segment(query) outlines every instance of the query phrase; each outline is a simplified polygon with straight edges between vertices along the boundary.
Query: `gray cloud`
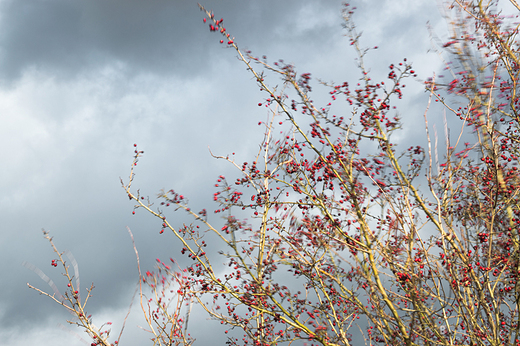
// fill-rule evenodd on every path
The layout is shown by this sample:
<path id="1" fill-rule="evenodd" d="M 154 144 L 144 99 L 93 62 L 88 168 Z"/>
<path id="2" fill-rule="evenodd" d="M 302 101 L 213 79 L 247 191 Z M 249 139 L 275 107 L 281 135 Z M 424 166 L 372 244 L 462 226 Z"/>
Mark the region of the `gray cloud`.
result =
<path id="1" fill-rule="evenodd" d="M 63 0 L 43 1 L 30 0 L 26 1 L 5 1 L 2 6 L 2 20 L 0 24 L 1 70 L 2 81 L 8 82 L 18 79 L 27 68 L 42 69 L 62 78 L 72 78 L 79 73 L 95 73 L 96 68 L 116 62 L 123 64 L 130 75 L 141 73 L 194 75 L 205 69 L 208 57 L 207 45 L 213 40 L 201 23 L 202 13 L 198 11 L 195 1 L 179 1 L 155 0 L 151 1 L 125 0 L 74 2 Z M 207 7 L 227 18 L 231 28 L 241 33 L 244 42 L 265 45 L 281 38 L 289 39 L 304 34 L 307 23 L 313 23 L 316 19 L 300 17 L 316 11 L 337 9 L 337 2 L 331 2 L 327 5 L 313 1 L 263 1 L 261 6 L 254 1 L 208 1 Z M 278 30 L 276 36 L 272 36 L 273 29 L 282 26 L 282 31 Z M 301 8 L 307 9 L 307 13 L 299 13 Z M 326 21 L 315 23 L 322 26 Z"/>

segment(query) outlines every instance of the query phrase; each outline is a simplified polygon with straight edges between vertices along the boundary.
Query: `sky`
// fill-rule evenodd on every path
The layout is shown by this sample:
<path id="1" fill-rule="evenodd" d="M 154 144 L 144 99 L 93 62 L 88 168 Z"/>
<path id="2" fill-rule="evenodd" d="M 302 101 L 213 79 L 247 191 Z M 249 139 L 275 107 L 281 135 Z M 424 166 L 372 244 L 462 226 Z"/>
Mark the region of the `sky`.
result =
<path id="1" fill-rule="evenodd" d="M 55 303 L 27 288 L 27 282 L 51 293 L 51 288 L 32 271 L 23 266 L 23 262 L 32 263 L 55 281 L 63 294 L 64 282 L 59 269 L 49 265 L 56 256 L 42 235 L 42 229 L 49 231 L 59 249 L 70 251 L 79 264 L 82 292 L 94 282 L 95 288 L 87 309 L 97 322 L 113 321 L 113 334 L 117 334 L 129 306 L 138 276 L 134 252 L 127 228 L 132 230 L 140 256 L 142 270 L 153 269 L 156 258 L 180 257 L 179 246 L 170 234 L 159 234 L 160 222 L 140 210 L 132 216 L 133 206 L 121 187 L 120 178 L 128 179 L 135 142 L 144 154 L 137 167 L 134 185 L 153 199 L 160 190 L 173 188 L 188 196 L 194 208 L 211 208 L 215 180 L 220 174 L 236 178 L 239 174 L 230 165 L 211 157 L 208 147 L 216 154 L 227 155 L 234 151 L 238 162 L 249 161 L 257 151 L 263 132 L 256 124 L 266 118 L 267 110 L 257 105 L 264 97 L 246 69 L 236 58 L 236 52 L 218 43 L 220 36 L 209 31 L 195 0 L 0 0 L 0 149 L 0 262 L 0 341 L 7 346 L 35 345 L 46 346 L 91 344 L 82 330 L 66 323 L 72 316 Z M 358 80 L 354 53 L 342 28 L 341 0 L 207 0 L 203 4 L 221 18 L 239 46 L 271 61 L 282 59 L 295 65 L 299 72 L 311 72 L 313 76 L 338 82 Z M 389 65 L 406 57 L 423 80 L 442 69 L 440 58 L 430 51 L 433 43 L 426 22 L 441 39 L 448 35 L 436 0 L 355 0 L 350 3 L 358 8 L 354 17 L 364 46 L 379 46 L 367 56 L 367 64 L 376 75 L 385 76 Z M 424 140 L 424 135 L 413 126 L 420 126 L 427 98 L 418 79 L 409 83 L 402 102 L 403 116 L 410 125 L 401 134 L 402 143 Z M 197 312 L 190 320 L 198 345 L 225 338 L 216 324 Z M 146 345 L 150 335 L 136 327 L 143 324 L 140 310 L 135 302 L 121 341 L 122 345 Z M 217 333 L 197 333 L 197 326 L 206 325 Z M 181 224 L 185 221 L 180 215 L 175 221 Z M 326 96 L 327 90 L 315 91 Z"/>

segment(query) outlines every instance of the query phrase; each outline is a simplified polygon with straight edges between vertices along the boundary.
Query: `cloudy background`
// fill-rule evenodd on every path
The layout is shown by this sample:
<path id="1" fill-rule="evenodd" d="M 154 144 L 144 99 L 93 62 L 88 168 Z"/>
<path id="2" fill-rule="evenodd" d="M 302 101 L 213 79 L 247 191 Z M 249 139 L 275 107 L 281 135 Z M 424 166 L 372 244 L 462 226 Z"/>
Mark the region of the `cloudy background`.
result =
<path id="1" fill-rule="evenodd" d="M 263 135 L 257 121 L 266 119 L 266 108 L 256 106 L 263 96 L 233 51 L 220 45 L 218 33 L 210 33 L 194 0 L 0 0 L 0 217 L 0 344 L 5 345 L 85 345 L 78 337 L 85 333 L 64 321 L 71 316 L 61 307 L 26 287 L 29 282 L 49 292 L 50 288 L 33 272 L 22 266 L 24 260 L 40 268 L 64 290 L 59 268 L 50 267 L 51 259 L 56 258 L 41 232 L 42 227 L 50 232 L 60 250 L 70 250 L 79 264 L 83 292 L 93 281 L 96 287 L 87 309 L 98 323 L 112 320 L 115 337 L 129 305 L 137 278 L 134 252 L 126 227 L 133 230 L 143 270 L 154 268 L 155 258 L 180 257 L 179 247 L 169 234 L 159 235 L 159 222 L 142 211 L 132 216 L 133 206 L 121 187 L 119 177 L 128 178 L 135 142 L 145 153 L 138 166 L 134 186 L 152 197 L 162 188 L 173 188 L 188 196 L 195 208 L 211 207 L 214 180 L 221 174 L 236 178 L 237 174 L 227 163 L 210 158 L 208 145 L 215 154 L 227 155 L 235 151 L 237 162 L 250 161 Z M 241 47 L 259 55 L 267 55 L 270 62 L 280 59 L 296 64 L 299 72 L 308 72 L 327 81 L 356 81 L 359 75 L 354 62 L 354 53 L 343 35 L 340 0 L 206 0 L 203 5 L 215 12 Z M 426 24 L 428 20 L 439 37 L 448 37 L 436 0 L 356 0 L 351 3 L 359 8 L 354 18 L 363 34 L 362 45 L 380 47 L 368 55 L 367 62 L 378 79 L 386 77 L 388 65 L 408 58 L 421 78 L 425 79 L 440 68 L 439 56 L 428 52 L 432 45 Z M 411 123 L 420 125 L 426 101 L 420 82 L 408 81 L 401 112 Z M 224 344 L 225 334 L 201 333 L 219 327 L 199 313 L 189 321 L 199 344 Z M 121 341 L 122 345 L 146 345 L 150 335 L 135 326 L 144 324 L 136 303 Z M 423 140 L 423 133 L 412 126 L 402 132 L 403 141 Z"/>

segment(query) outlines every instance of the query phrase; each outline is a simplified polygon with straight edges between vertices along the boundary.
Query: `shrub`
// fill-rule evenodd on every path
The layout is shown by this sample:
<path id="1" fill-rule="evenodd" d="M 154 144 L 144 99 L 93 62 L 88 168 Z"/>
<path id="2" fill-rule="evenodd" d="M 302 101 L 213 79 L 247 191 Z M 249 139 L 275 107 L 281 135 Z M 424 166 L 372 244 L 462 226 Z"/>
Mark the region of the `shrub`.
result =
<path id="1" fill-rule="evenodd" d="M 257 156 L 249 162 L 240 163 L 228 156 L 214 156 L 234 164 L 240 175 L 233 180 L 218 176 L 214 197 L 217 207 L 211 214 L 225 215 L 223 227 L 210 224 L 207 210 L 192 210 L 183 194 L 175 189 L 160 193 L 161 207 L 157 209 L 132 188 L 135 167 L 143 152 L 136 148 L 130 179 L 122 184 L 129 198 L 137 203 L 135 209 L 144 209 L 159 219 L 162 232 L 170 233 L 184 245 L 181 252 L 192 264 L 175 269 L 158 259 L 159 272 L 140 276 L 153 292 L 153 309 L 145 310 L 156 345 L 191 345 L 183 304 L 197 302 L 211 317 L 230 327 L 229 344 L 258 345 L 290 344 L 299 339 L 314 345 L 349 345 L 364 337 L 366 344 L 397 345 L 520 345 L 519 233 L 520 211 L 518 202 L 519 110 L 518 84 L 519 66 L 518 28 L 497 10 L 498 4 L 457 0 L 444 6 L 451 21 L 452 39 L 440 45 L 448 58 L 449 77 L 432 77 L 423 84 L 430 97 L 424 113 L 425 142 L 401 150 L 392 135 L 406 125 L 392 105 L 402 97 L 405 80 L 416 76 L 411 63 L 405 60 L 390 64 L 386 80 L 374 81 L 363 60 L 369 50 L 363 48 L 352 18 L 354 10 L 346 3 L 343 12 L 346 34 L 358 55 L 359 81 L 322 84 L 330 88 L 330 103 L 318 107 L 312 100 L 312 79 L 310 73 L 298 73 L 295 67 L 282 61 L 272 63 L 241 50 L 216 16 L 201 5 L 211 32 L 221 33 L 220 43 L 233 47 L 267 97 L 258 105 L 268 107 L 271 120 L 260 123 L 266 132 Z M 430 138 L 428 112 L 432 100 L 441 104 L 462 127 L 454 143 L 449 139 L 444 157 L 438 158 L 437 137 Z M 176 227 L 170 208 L 192 215 L 193 223 Z M 334 104 L 345 101 L 351 113 L 333 114 Z M 280 87 L 267 82 L 272 73 L 281 77 Z M 462 141 L 462 132 L 472 131 L 474 140 Z M 168 299 L 174 299 L 173 309 L 168 309 Z M 109 343 L 96 336 L 98 344 Z"/>

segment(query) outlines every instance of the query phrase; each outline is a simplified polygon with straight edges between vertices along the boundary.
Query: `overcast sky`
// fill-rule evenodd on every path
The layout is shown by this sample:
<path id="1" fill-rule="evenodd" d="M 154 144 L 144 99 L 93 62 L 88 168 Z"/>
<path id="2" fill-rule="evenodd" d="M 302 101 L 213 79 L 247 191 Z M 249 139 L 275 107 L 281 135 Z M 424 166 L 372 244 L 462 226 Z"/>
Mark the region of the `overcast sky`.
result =
<path id="1" fill-rule="evenodd" d="M 33 272 L 22 266 L 23 261 L 33 263 L 53 279 L 64 292 L 59 268 L 50 267 L 51 259 L 56 258 L 41 232 L 42 228 L 49 230 L 60 250 L 70 250 L 79 264 L 83 292 L 93 281 L 96 287 L 88 309 L 98 322 L 113 321 L 113 334 L 118 332 L 130 302 L 137 278 L 134 252 L 126 227 L 133 230 L 144 270 L 153 268 L 156 258 L 180 257 L 179 247 L 169 234 L 160 235 L 158 221 L 143 212 L 132 215 L 133 206 L 121 187 L 119 178 L 128 176 L 135 142 L 145 153 L 138 166 L 134 184 L 146 195 L 154 196 L 163 188 L 180 190 L 196 206 L 211 208 L 214 181 L 218 175 L 238 176 L 230 165 L 211 158 L 208 147 L 216 154 L 227 155 L 234 151 L 238 162 L 250 161 L 262 137 L 262 129 L 256 125 L 267 116 L 266 109 L 257 106 L 263 96 L 235 53 L 219 44 L 220 37 L 209 30 L 194 0 L 0 0 L 0 161 L 3 167 L 0 172 L 0 344 L 9 346 L 36 345 L 42 346 L 85 345 L 76 334 L 90 342 L 84 332 L 64 322 L 71 316 L 56 304 L 26 287 L 27 281 L 49 292 L 50 288 Z M 240 47 L 268 57 L 270 62 L 282 59 L 295 64 L 299 72 L 308 72 L 327 81 L 356 81 L 359 76 L 352 51 L 341 25 L 341 0 L 207 0 L 203 4 L 224 19 L 225 25 Z M 380 47 L 368 56 L 368 65 L 383 78 L 389 65 L 408 57 L 421 79 L 425 79 L 441 67 L 439 57 L 427 51 L 433 46 L 426 26 L 428 19 L 438 36 L 446 37 L 446 30 L 436 0 L 355 0 L 350 3 L 359 8 L 354 18 L 363 34 L 362 45 Z M 420 83 L 409 81 L 401 111 L 410 124 L 421 124 L 426 99 Z M 140 312 L 137 303 L 121 340 L 122 345 L 146 345 L 150 336 L 138 328 Z M 402 131 L 403 140 L 425 139 L 413 126 Z M 192 329 L 201 346 L 223 335 L 203 335 Z M 190 320 L 193 326 L 206 324 L 205 315 L 197 315 Z"/>

